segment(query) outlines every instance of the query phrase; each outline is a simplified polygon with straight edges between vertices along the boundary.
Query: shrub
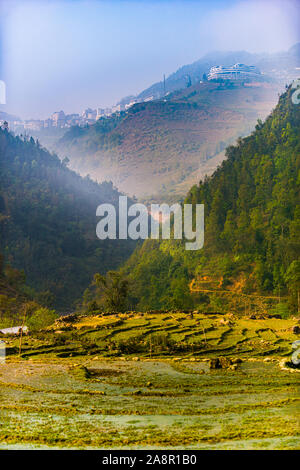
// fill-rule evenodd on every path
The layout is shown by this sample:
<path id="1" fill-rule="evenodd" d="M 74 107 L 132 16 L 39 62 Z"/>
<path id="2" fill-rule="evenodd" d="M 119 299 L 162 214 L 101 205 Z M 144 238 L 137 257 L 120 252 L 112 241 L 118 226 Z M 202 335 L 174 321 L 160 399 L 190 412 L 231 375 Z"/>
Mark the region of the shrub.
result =
<path id="1" fill-rule="evenodd" d="M 279 315 L 284 319 L 288 318 L 291 314 L 291 312 L 287 304 L 282 302 L 283 303 L 279 303 L 268 312 L 269 314 L 274 315 Z"/>
<path id="2" fill-rule="evenodd" d="M 55 321 L 58 316 L 55 310 L 51 310 L 45 307 L 41 307 L 43 308 L 36 309 L 28 319 L 27 322 L 29 329 L 33 331 L 37 331 L 50 325 Z"/>

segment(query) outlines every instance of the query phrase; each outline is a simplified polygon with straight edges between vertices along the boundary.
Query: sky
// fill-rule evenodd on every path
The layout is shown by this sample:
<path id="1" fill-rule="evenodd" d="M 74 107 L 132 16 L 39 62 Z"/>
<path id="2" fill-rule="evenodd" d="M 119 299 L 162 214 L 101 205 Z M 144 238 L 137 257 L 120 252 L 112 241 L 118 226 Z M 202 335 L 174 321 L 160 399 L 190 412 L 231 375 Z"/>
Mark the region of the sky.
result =
<path id="1" fill-rule="evenodd" d="M 84 109 L 111 106 L 125 96 L 134 95 L 186 64 L 191 63 L 210 51 L 223 50 L 245 50 L 251 52 L 274 52 L 286 50 L 300 40 L 299 16 L 300 0 L 120 0 L 0 0 L 0 80 L 5 80 L 7 93 L 6 104 L 0 106 L 0 110 L 15 114 L 24 119 L 35 118 L 46 118 L 54 112 L 62 109 L 67 113 L 80 112 Z"/>

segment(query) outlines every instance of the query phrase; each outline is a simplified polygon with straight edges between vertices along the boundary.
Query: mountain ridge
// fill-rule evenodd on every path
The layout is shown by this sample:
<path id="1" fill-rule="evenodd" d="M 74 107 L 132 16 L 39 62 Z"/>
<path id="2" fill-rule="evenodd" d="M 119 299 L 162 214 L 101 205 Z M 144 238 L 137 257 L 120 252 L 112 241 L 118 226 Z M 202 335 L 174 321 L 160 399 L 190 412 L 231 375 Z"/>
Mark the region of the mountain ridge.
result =
<path id="1" fill-rule="evenodd" d="M 177 90 L 186 86 L 186 76 L 189 75 L 193 84 L 197 81 L 202 80 L 203 74 L 208 72 L 210 67 L 220 64 L 229 66 L 235 63 L 245 63 L 249 65 L 255 65 L 259 67 L 263 73 L 267 74 L 277 65 L 288 64 L 291 69 L 295 63 L 299 66 L 300 48 L 300 43 L 296 43 L 286 51 L 282 51 L 275 53 L 250 53 L 246 51 L 213 51 L 206 54 L 199 59 L 189 64 L 183 65 L 165 79 L 166 92 L 172 92 Z M 164 93 L 164 85 L 162 80 L 151 85 L 135 96 L 138 99 L 144 99 L 148 98 L 154 94 L 154 98 L 160 98 Z M 135 98 L 131 95 L 128 100 L 121 100 L 122 103 L 125 104 Z M 288 82 L 297 77 L 290 76 Z M 296 56 L 296 62 L 292 59 Z"/>

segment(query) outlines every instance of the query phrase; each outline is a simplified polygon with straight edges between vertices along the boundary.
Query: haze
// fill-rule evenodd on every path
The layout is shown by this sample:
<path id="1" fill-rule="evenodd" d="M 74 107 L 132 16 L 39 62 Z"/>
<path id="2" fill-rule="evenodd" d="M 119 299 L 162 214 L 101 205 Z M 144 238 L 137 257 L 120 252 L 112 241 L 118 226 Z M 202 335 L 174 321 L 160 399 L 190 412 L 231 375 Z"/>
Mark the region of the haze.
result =
<path id="1" fill-rule="evenodd" d="M 237 1 L 233 0 L 189 1 L 95 1 L 36 1 L 30 0 L 15 1 L 1 0 L 1 62 L 0 79 L 5 79 L 7 86 L 7 104 L 0 106 L 0 110 L 19 115 L 23 118 L 45 118 L 55 111 L 62 109 L 67 113 L 79 112 L 88 107 L 103 107 L 112 105 L 124 96 L 135 94 L 171 73 L 181 66 L 199 59 L 203 55 L 214 50 L 246 50 L 250 52 L 274 52 L 288 49 L 299 40 L 299 0 L 259 0 Z"/>

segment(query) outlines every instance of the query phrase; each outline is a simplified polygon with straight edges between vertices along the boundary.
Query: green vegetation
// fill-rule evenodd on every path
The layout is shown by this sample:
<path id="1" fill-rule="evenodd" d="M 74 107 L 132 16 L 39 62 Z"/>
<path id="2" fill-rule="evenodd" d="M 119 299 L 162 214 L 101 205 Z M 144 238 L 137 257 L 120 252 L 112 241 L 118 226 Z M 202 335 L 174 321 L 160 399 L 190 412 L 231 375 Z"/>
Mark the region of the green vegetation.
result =
<path id="1" fill-rule="evenodd" d="M 300 214 L 299 184 L 300 126 L 300 108 L 291 102 L 291 88 L 280 99 L 276 108 L 264 123 L 259 122 L 251 136 L 239 140 L 237 145 L 227 148 L 227 158 L 211 177 L 192 187 L 185 201 L 192 204 L 203 203 L 205 207 L 205 239 L 204 250 L 189 252 L 184 249 L 184 244 L 176 240 L 158 242 L 148 239 L 131 257 L 123 271 L 135 282 L 136 308 L 143 310 L 166 308 L 189 308 L 193 305 L 202 311 L 218 312 L 235 311 L 241 313 L 265 313 L 273 310 L 279 302 L 284 315 L 299 311 L 300 272 L 299 252 Z"/>
<path id="2" fill-rule="evenodd" d="M 104 276 L 97 273 L 94 276 L 94 280 L 90 289 L 94 289 L 94 296 L 89 288 L 84 292 L 83 301 L 83 308 L 89 312 L 97 310 L 116 311 L 124 311 L 128 305 L 128 300 L 129 288 L 128 281 L 118 272 L 110 271 Z"/>
<path id="3" fill-rule="evenodd" d="M 9 265 L 4 264 L 3 256 L 0 254 L 0 328 L 17 326 L 21 326 L 23 323 L 33 331 L 43 328 L 52 324 L 58 316 L 55 310 L 50 310 L 44 306 L 47 303 L 51 302 L 52 298 L 49 292 L 42 292 L 38 293 L 26 285 L 24 272 L 19 271 L 13 268 Z"/>
<path id="4" fill-rule="evenodd" d="M 240 319 L 236 317 L 196 314 L 192 317 L 182 313 L 134 313 L 61 318 L 47 330 L 24 337 L 22 354 L 18 357 L 18 339 L 7 340 L 7 365 L 0 365 L 0 391 L 2 398 L 0 406 L 0 448 L 18 447 L 99 448 L 196 448 L 293 449 L 299 447 L 299 423 L 296 412 L 299 405 L 298 390 L 298 371 L 281 370 L 279 364 L 282 356 L 289 357 L 295 334 L 290 330 L 295 321 L 275 319 L 255 320 Z M 235 365 L 222 369 L 211 369 L 209 360 L 221 356 Z"/>
<path id="5" fill-rule="evenodd" d="M 96 223 L 96 207 L 102 203 L 118 204 L 119 192 L 108 181 L 100 185 L 92 181 L 89 177 L 83 178 L 67 168 L 65 161 L 61 162 L 55 154 L 51 154 L 32 139 L 16 137 L 5 130 L 0 129 L 0 249 L 6 261 L 16 268 L 24 270 L 28 284 L 36 290 L 44 292 L 45 306 L 70 309 L 89 284 L 95 272 L 104 273 L 110 269 L 115 269 L 128 258 L 134 247 L 133 241 L 101 241 L 97 239 L 95 231 Z"/>
<path id="6" fill-rule="evenodd" d="M 47 308 L 43 307 L 35 310 L 26 323 L 31 331 L 38 331 L 41 329 L 51 325 L 55 320 L 58 316 L 55 310 L 51 310 Z"/>
<path id="7" fill-rule="evenodd" d="M 23 347 L 22 354 L 23 359 L 33 357 L 39 358 L 64 357 L 77 357 L 95 354 L 107 357 L 129 357 L 137 355 L 141 358 L 166 357 L 178 356 L 182 358 L 228 356 L 237 355 L 242 358 L 264 358 L 270 355 L 280 358 L 291 355 L 291 343 L 297 339 L 297 335 L 292 330 L 296 320 L 290 319 L 284 320 L 270 317 L 258 320 L 243 317 L 239 318 L 230 314 L 224 316 L 197 313 L 191 314 L 171 312 L 157 313 L 128 312 L 122 313 L 73 316 L 61 317 L 52 325 L 33 335 L 33 340 Z"/>
<path id="8" fill-rule="evenodd" d="M 84 139 L 83 150 L 90 153 L 98 149 L 104 150 L 113 148 L 119 145 L 121 140 L 118 133 L 113 132 L 125 117 L 125 113 L 113 114 L 109 119 L 103 118 L 99 119 L 95 125 L 83 127 L 75 126 L 68 130 L 64 136 L 60 140 L 61 144 L 67 143 L 75 140 L 80 146 L 80 139 L 83 137 L 89 136 L 89 140 Z"/>
<path id="9" fill-rule="evenodd" d="M 211 177 L 192 187 L 186 198 L 187 203 L 205 205 L 205 248 L 197 252 L 185 251 L 184 240 L 149 240 L 136 246 L 132 241 L 100 241 L 96 239 L 96 207 L 103 202 L 117 204 L 120 193 L 109 183 L 98 184 L 69 170 L 67 157 L 61 161 L 32 138 L 15 137 L 6 130 L 0 130 L 0 249 L 4 256 L 0 255 L 0 327 L 27 325 L 29 333 L 15 336 L 0 335 L 6 346 L 6 364 L 0 363 L 0 448 L 102 448 L 299 449 L 298 390 L 299 368 L 290 362 L 291 346 L 300 333 L 299 320 L 292 315 L 299 313 L 300 269 L 299 253 L 300 206 L 299 195 L 300 107 L 292 104 L 289 88 L 265 123 L 259 120 L 254 133 L 226 149 L 227 158 Z M 191 79 L 188 88 L 157 102 L 137 104 L 126 113 L 100 120 L 95 126 L 71 129 L 60 142 L 67 151 L 77 149 L 71 160 L 104 175 L 120 170 L 118 177 L 133 188 L 150 191 L 164 188 L 161 195 L 171 198 L 193 180 L 201 152 L 204 168 L 211 170 L 222 157 L 225 146 L 246 129 L 257 115 L 271 104 L 273 90 L 222 87 L 215 84 L 192 85 Z M 76 312 L 62 317 L 52 308 L 68 309 L 75 305 Z"/>

